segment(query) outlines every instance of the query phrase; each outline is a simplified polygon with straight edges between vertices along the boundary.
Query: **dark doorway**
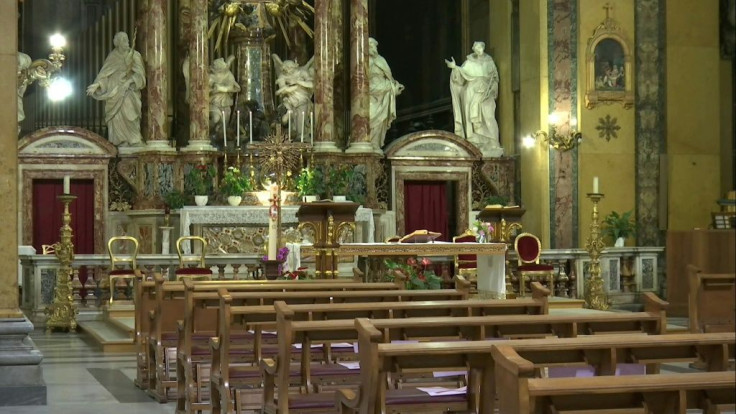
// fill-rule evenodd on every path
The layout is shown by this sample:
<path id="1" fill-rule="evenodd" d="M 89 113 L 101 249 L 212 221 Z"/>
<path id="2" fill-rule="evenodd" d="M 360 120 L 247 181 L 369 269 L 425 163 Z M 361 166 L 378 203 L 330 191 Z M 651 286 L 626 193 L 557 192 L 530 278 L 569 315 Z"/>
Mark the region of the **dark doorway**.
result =
<path id="1" fill-rule="evenodd" d="M 453 235 L 457 234 L 456 205 L 456 186 L 454 181 L 404 181 L 404 203 L 405 231 L 407 235 L 416 230 L 427 230 L 442 233 L 441 237 L 436 240 L 451 241 Z"/>

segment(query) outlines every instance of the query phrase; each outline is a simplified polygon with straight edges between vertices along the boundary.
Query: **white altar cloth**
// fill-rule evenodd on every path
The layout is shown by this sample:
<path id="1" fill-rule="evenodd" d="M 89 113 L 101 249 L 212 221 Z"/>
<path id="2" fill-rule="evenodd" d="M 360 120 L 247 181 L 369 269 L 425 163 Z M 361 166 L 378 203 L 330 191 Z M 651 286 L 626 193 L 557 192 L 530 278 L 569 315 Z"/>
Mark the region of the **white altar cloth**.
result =
<path id="1" fill-rule="evenodd" d="M 268 225 L 269 206 L 186 206 L 179 209 L 180 219 L 180 236 L 191 236 L 191 225 L 201 225 L 205 224 L 229 226 L 246 225 Z M 356 225 L 361 226 L 364 240 L 370 243 L 374 242 L 375 226 L 371 209 L 359 207 L 356 213 Z M 297 212 L 300 206 L 281 206 L 281 221 L 283 225 L 298 225 Z M 191 251 L 188 243 L 184 243 L 183 250 L 187 255 Z"/>

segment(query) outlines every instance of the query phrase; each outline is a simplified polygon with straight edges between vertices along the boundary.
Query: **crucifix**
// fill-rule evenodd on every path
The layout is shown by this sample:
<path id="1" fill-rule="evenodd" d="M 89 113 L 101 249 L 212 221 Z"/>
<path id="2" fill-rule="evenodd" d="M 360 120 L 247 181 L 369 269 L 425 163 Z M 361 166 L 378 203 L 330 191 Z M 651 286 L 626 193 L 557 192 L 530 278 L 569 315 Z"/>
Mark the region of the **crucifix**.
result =
<path id="1" fill-rule="evenodd" d="M 614 6 L 607 2 L 603 7 L 605 9 L 606 15 L 606 16 L 607 21 L 610 17 L 610 15 L 613 10 Z"/>

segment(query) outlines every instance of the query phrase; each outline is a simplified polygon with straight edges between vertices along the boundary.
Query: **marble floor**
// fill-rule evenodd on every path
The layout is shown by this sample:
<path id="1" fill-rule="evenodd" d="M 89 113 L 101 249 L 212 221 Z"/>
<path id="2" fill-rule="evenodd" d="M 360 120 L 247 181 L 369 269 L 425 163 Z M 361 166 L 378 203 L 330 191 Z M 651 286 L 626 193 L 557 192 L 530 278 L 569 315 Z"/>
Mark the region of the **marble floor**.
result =
<path id="1" fill-rule="evenodd" d="M 132 384 L 135 373 L 135 354 L 105 354 L 95 349 L 90 338 L 85 333 L 59 333 L 47 334 L 42 330 L 35 330 L 31 337 L 44 355 L 42 364 L 43 374 L 47 387 L 47 406 L 0 407 L 0 414 L 143 414 L 174 413 L 175 403 L 160 404 Z"/>

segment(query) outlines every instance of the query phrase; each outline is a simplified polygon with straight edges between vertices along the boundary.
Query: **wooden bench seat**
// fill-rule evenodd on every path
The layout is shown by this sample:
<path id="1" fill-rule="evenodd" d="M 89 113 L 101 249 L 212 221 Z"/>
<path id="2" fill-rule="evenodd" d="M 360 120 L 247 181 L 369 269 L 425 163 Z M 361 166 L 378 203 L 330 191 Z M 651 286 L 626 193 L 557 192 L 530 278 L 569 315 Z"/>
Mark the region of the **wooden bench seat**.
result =
<path id="1" fill-rule="evenodd" d="M 364 289 L 359 291 L 322 289 L 317 291 L 264 291 L 260 292 L 227 290 L 227 294 L 233 305 L 243 306 L 247 308 L 247 322 L 243 320 L 250 329 L 262 322 L 270 322 L 273 327 L 276 320 L 272 305 L 274 301 L 281 300 L 291 303 L 304 304 L 331 304 L 361 302 L 377 303 L 397 301 L 401 302 L 417 300 L 462 300 L 467 298 L 469 285 L 461 279 L 456 282 L 463 289 L 423 290 L 372 290 Z M 215 334 L 211 330 L 220 301 L 220 293 L 197 290 L 198 282 L 188 282 L 184 295 L 182 315 L 184 319 L 178 326 L 180 330 L 177 358 L 177 381 L 166 378 L 162 381 L 157 380 L 155 389 L 160 401 L 164 399 L 168 389 L 176 385 L 178 390 L 184 390 L 183 397 L 177 397 L 177 406 L 179 411 L 190 412 L 195 409 L 209 409 L 209 403 L 203 402 L 196 392 L 198 380 L 196 374 L 197 370 L 194 364 L 209 361 L 208 354 L 197 360 L 193 359 L 191 349 L 195 344 L 192 338 L 195 333 Z M 256 331 L 253 337 L 246 336 L 254 346 L 251 360 L 241 360 L 237 362 L 257 362 L 262 356 L 262 337 L 260 331 Z M 156 348 L 151 350 L 152 362 L 157 360 L 159 355 L 164 355 L 164 343 L 156 338 L 150 341 Z M 157 327 L 154 334 L 158 336 L 164 330 Z M 164 371 L 158 368 L 157 373 Z"/>
<path id="2" fill-rule="evenodd" d="M 545 337 L 550 336 L 573 337 L 580 335 L 597 334 L 614 331 L 618 333 L 628 326 L 631 332 L 658 334 L 663 332 L 663 309 L 654 309 L 655 303 L 665 307 L 667 303 L 657 299 L 654 295 L 650 295 L 650 312 L 644 312 L 628 314 L 618 313 L 587 315 L 513 315 L 491 316 L 375 319 L 370 321 L 381 332 L 384 342 L 410 340 L 435 341 L 439 339 L 468 339 Z M 276 307 L 278 315 L 279 362 L 286 359 L 292 343 L 302 343 L 303 350 L 311 343 L 356 341 L 358 335 L 352 320 L 294 321 L 293 306 L 277 302 Z M 268 412 L 288 413 L 289 390 L 292 380 L 287 374 L 288 366 L 265 359 L 262 363 L 265 377 L 264 404 Z M 327 378 L 318 378 L 310 372 L 312 366 L 309 354 L 302 353 L 301 364 L 301 389 L 307 392 L 313 391 L 314 385 Z M 225 397 L 229 391 L 226 377 L 217 384 L 213 382 L 212 387 L 219 387 L 220 404 L 224 407 L 229 407 Z M 273 402 L 274 388 L 278 388 L 278 403 Z M 220 412 L 214 406 L 215 395 L 213 393 L 213 412 Z M 500 300 L 499 303 L 509 303 L 515 300 Z M 397 378 L 412 370 L 403 370 Z M 541 285 L 534 283 L 541 289 Z"/>

